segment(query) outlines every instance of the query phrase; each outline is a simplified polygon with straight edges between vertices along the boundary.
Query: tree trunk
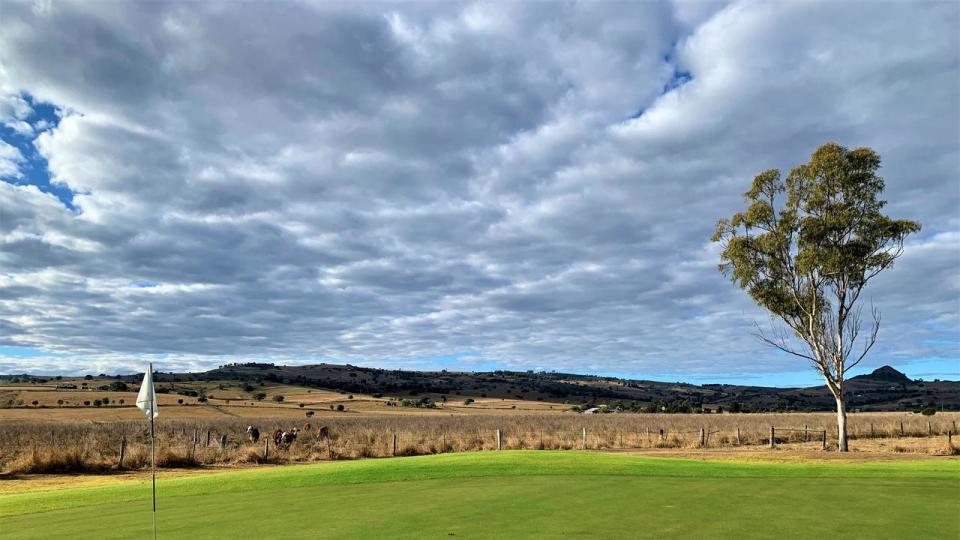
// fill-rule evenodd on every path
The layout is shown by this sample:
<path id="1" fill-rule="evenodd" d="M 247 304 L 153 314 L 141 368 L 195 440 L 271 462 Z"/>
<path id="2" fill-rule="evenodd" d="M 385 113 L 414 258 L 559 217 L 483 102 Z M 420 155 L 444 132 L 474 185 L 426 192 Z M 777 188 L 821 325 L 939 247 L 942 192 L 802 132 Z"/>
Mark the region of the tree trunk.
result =
<path id="1" fill-rule="evenodd" d="M 837 407 L 838 437 L 838 452 L 848 452 L 846 410 L 844 398 L 841 391 L 840 396 L 835 396 Z"/>

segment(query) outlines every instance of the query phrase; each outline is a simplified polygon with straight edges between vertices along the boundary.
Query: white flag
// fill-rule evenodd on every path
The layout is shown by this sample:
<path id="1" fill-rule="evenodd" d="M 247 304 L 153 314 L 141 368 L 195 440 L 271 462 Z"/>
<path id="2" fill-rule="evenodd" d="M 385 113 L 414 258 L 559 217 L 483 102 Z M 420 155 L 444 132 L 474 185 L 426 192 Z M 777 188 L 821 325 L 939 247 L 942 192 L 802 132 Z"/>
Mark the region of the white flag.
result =
<path id="1" fill-rule="evenodd" d="M 159 416 L 156 394 L 154 388 L 152 372 L 152 363 L 149 368 L 145 373 L 143 381 L 140 388 L 136 402 L 136 406 L 142 410 L 146 415 L 148 419 L 155 418 Z"/>

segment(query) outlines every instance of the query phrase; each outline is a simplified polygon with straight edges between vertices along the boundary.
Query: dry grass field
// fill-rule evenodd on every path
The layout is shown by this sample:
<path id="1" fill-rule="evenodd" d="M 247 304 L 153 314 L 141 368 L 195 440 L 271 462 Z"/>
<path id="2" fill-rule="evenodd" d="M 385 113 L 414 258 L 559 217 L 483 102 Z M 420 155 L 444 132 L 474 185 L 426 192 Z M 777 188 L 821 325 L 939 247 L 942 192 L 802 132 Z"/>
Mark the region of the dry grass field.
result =
<path id="1" fill-rule="evenodd" d="M 248 408 L 259 413 L 289 413 L 245 416 L 231 412 L 245 407 L 203 405 L 162 408 L 158 424 L 158 466 L 166 468 L 302 462 L 505 449 L 578 449 L 692 452 L 728 451 L 732 449 L 768 450 L 769 428 L 774 425 L 779 450 L 821 453 L 821 432 L 826 429 L 828 453 L 835 445 L 835 416 L 827 413 L 709 414 L 624 414 L 584 415 L 568 412 L 540 412 L 519 410 L 461 413 L 460 408 L 424 410 L 387 407 L 393 414 L 325 412 L 308 419 L 299 408 L 257 405 Z M 58 420 L 50 417 L 39 420 L 10 419 L 0 423 L 0 469 L 7 474 L 101 472 L 119 468 L 121 437 L 126 441 L 123 468 L 136 470 L 149 466 L 149 426 L 137 409 L 117 408 L 126 418 L 118 419 Z M 876 454 L 947 455 L 956 451 L 947 446 L 947 432 L 955 432 L 960 413 L 939 413 L 931 417 L 900 413 L 862 413 L 849 416 L 853 451 Z M 276 448 L 271 441 L 264 459 L 264 441 L 274 429 L 303 428 L 308 421 L 311 425 L 289 448 Z M 256 445 L 247 440 L 245 428 L 252 424 L 259 428 L 263 436 Z M 176 417 L 175 411 L 208 411 L 209 416 Z M 44 409 L 0 411 L 3 416 L 12 411 L 44 414 Z M 328 437 L 318 436 L 320 426 L 327 427 Z M 107 415 L 107 410 L 96 409 L 95 414 Z M 701 445 L 700 429 L 705 439 Z"/>

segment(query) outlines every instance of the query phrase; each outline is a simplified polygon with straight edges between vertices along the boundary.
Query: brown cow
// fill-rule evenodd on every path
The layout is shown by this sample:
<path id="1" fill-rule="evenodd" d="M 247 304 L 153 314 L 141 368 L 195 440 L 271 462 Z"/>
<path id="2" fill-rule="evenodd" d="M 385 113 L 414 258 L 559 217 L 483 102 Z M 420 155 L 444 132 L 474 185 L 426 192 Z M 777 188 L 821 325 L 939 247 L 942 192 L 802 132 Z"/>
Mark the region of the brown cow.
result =
<path id="1" fill-rule="evenodd" d="M 318 428 L 317 439 L 324 440 L 329 438 L 329 428 L 326 426 L 322 426 Z"/>

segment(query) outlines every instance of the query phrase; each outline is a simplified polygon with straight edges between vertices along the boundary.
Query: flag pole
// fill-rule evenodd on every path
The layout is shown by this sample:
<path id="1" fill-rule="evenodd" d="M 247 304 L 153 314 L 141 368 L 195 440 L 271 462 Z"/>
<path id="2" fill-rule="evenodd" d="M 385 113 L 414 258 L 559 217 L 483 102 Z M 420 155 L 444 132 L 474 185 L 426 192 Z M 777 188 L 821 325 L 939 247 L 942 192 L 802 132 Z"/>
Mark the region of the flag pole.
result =
<path id="1" fill-rule="evenodd" d="M 155 439 L 154 420 L 156 408 L 155 398 L 155 393 L 151 392 L 152 398 L 155 401 L 151 403 L 150 423 L 151 427 L 151 452 L 152 474 L 152 504 L 153 526 L 153 538 L 156 540 L 157 536 L 156 515 L 156 472 L 155 449 Z M 152 382 L 152 363 L 149 363 L 149 368 Z"/>

